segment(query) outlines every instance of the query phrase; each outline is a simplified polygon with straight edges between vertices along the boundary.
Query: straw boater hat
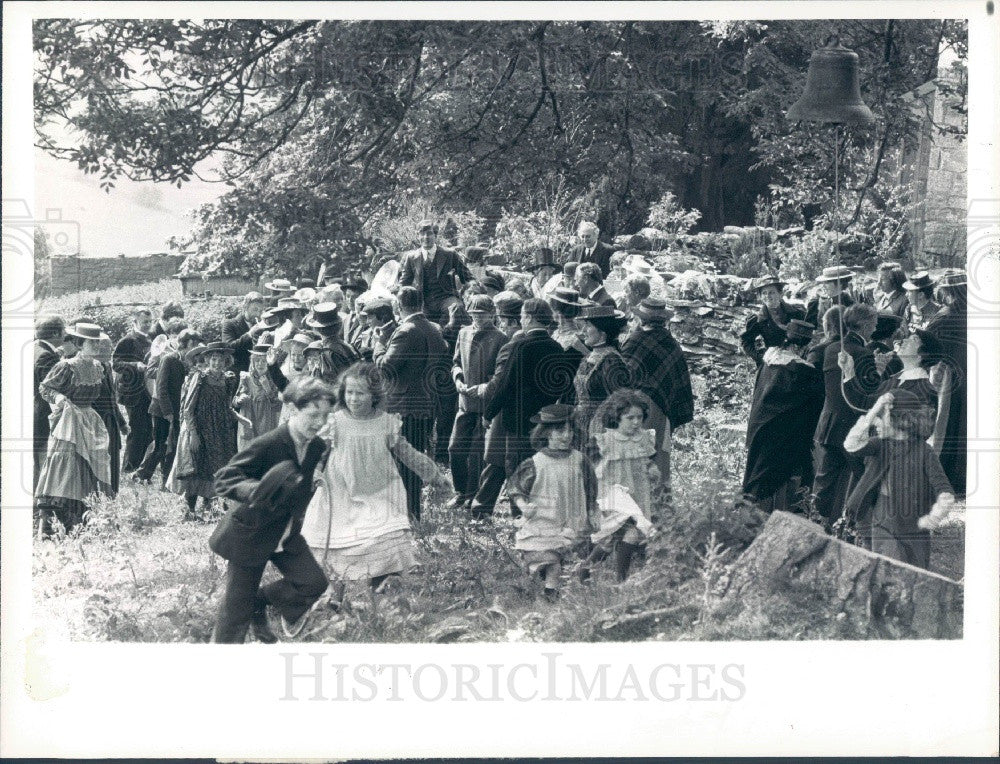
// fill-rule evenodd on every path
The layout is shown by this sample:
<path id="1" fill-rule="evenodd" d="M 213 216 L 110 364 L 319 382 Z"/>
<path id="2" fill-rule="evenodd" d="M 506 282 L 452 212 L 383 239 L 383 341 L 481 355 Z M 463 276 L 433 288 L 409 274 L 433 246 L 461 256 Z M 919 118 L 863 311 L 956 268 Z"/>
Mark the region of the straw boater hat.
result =
<path id="1" fill-rule="evenodd" d="M 819 283 L 843 281 L 847 281 L 852 279 L 854 274 L 848 267 L 842 266 L 836 266 L 824 268 L 821 275 L 815 279 Z"/>
<path id="2" fill-rule="evenodd" d="M 634 309 L 634 313 L 641 319 L 648 322 L 666 322 L 672 317 L 673 313 L 667 308 L 665 300 L 661 298 L 653 296 L 649 296 L 641 301 Z"/>
<path id="3" fill-rule="evenodd" d="M 294 343 L 306 346 L 315 340 L 313 337 L 304 333 L 300 332 L 289 336 L 284 339 L 281 344 L 284 345 L 288 343 Z"/>
<path id="4" fill-rule="evenodd" d="M 752 280 L 752 287 L 756 292 L 770 286 L 776 286 L 781 290 L 787 284 L 776 275 L 766 275 Z"/>
<path id="5" fill-rule="evenodd" d="M 280 311 L 279 311 L 274 308 L 267 308 L 261 315 L 261 317 L 256 326 L 266 329 L 276 329 L 281 323 L 279 316 Z"/>
<path id="6" fill-rule="evenodd" d="M 583 305 L 580 317 L 581 319 L 589 321 L 593 319 L 604 320 L 608 319 L 625 321 L 627 317 L 625 313 L 609 305 L 590 303 Z"/>
<path id="7" fill-rule="evenodd" d="M 531 422 L 535 424 L 547 425 L 562 424 L 571 420 L 574 412 L 574 407 L 570 404 L 549 404 L 541 408 L 538 413 L 531 417 Z"/>
<path id="8" fill-rule="evenodd" d="M 275 315 L 285 313 L 291 312 L 295 310 L 307 310 L 307 308 L 297 299 L 293 297 L 279 298 L 276 306 L 272 309 Z"/>
<path id="9" fill-rule="evenodd" d="M 215 341 L 205 345 L 203 351 L 205 354 L 214 353 L 219 353 L 233 355 L 235 350 L 227 343 L 220 341 Z"/>
<path id="10" fill-rule="evenodd" d="M 273 292 L 280 293 L 285 293 L 296 292 L 296 287 L 287 279 L 281 278 L 277 278 L 264 284 L 265 288 Z"/>
<path id="11" fill-rule="evenodd" d="M 786 340 L 805 340 L 807 341 L 811 339 L 815 328 L 813 324 L 797 319 L 791 319 L 788 323 L 786 329 Z"/>
<path id="12" fill-rule="evenodd" d="M 332 302 L 326 302 L 315 305 L 312 311 L 312 315 L 307 318 L 305 322 L 308 326 L 319 329 L 328 328 L 339 323 L 340 319 L 338 305 Z"/>
<path id="13" fill-rule="evenodd" d="M 272 349 L 272 345 L 262 344 L 256 344 L 250 349 L 249 353 L 252 355 L 265 355 Z"/>
<path id="14" fill-rule="evenodd" d="M 934 285 L 934 282 L 926 271 L 921 271 L 913 274 L 909 278 L 903 285 L 904 289 L 912 291 L 921 290 Z"/>
<path id="15" fill-rule="evenodd" d="M 80 322 L 69 328 L 65 329 L 65 334 L 84 340 L 90 340 L 105 341 L 110 339 L 108 335 L 104 333 L 103 329 L 100 325 L 89 323 Z"/>
<path id="16" fill-rule="evenodd" d="M 303 304 L 309 303 L 316 299 L 317 293 L 315 289 L 311 287 L 301 287 L 293 294 L 293 298 Z"/>

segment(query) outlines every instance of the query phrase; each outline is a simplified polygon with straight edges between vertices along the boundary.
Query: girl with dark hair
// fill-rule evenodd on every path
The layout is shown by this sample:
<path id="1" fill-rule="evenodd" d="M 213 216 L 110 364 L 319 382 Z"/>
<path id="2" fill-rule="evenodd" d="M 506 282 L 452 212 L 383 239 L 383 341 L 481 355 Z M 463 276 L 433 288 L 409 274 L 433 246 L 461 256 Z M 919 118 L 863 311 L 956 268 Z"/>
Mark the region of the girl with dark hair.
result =
<path id="1" fill-rule="evenodd" d="M 597 478 L 590 463 L 580 451 L 573 449 L 572 407 L 564 404 L 552 404 L 542 408 L 531 420 L 536 425 L 531 434 L 532 447 L 539 449 L 536 454 L 522 462 L 508 480 L 508 491 L 523 513 L 524 522 L 515 535 L 515 548 L 521 551 L 524 563 L 530 575 L 538 574 L 543 580 L 545 598 L 552 600 L 558 597 L 560 577 L 563 565 L 579 546 L 586 543 L 588 535 L 597 529 L 599 520 L 597 506 Z"/>
<path id="2" fill-rule="evenodd" d="M 928 513 L 940 515 L 942 508 L 955 504 L 952 489 L 937 457 L 926 441 L 933 430 L 934 412 L 920 397 L 906 390 L 897 389 L 880 397 L 871 410 L 861 417 L 848 434 L 843 447 L 857 457 L 866 457 L 864 473 L 847 499 L 845 514 L 856 521 L 873 551 L 912 565 L 928 568 L 930 561 L 930 534 L 918 525 L 918 520 Z M 882 435 L 870 437 L 868 432 L 879 422 Z"/>
<path id="3" fill-rule="evenodd" d="M 407 496 L 394 456 L 426 482 L 449 486 L 449 481 L 430 458 L 415 450 L 401 434 L 402 417 L 383 411 L 384 394 L 381 376 L 376 366 L 368 362 L 357 362 L 342 373 L 336 385 L 336 409 L 320 433 L 330 448 L 319 487 L 309 503 L 301 533 L 326 569 L 332 570 L 334 586 L 330 606 L 339 609 L 347 580 L 368 580 L 374 591 L 390 576 L 405 572 L 415 564 L 412 533 L 407 511 Z"/>

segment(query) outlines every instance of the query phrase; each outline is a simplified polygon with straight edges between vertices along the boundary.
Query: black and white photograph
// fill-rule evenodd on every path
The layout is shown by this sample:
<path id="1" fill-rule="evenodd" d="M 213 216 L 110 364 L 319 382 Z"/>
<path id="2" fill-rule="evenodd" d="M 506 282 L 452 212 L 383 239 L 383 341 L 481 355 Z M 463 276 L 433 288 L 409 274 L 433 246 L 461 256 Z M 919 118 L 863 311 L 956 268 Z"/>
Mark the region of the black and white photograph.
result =
<path id="1" fill-rule="evenodd" d="M 26 703 L 30 730 L 54 724 L 100 680 L 103 661 L 150 693 L 161 675 L 175 707 L 220 692 L 310 718 L 364 719 L 378 707 L 384 723 L 285 748 L 273 731 L 216 747 L 204 723 L 170 742 L 136 729 L 117 742 L 71 739 L 93 708 L 71 722 L 64 740 L 0 742 L 9 754 L 106 755 L 332 756 L 749 753 L 996 753 L 997 709 L 997 331 L 1000 327 L 1000 192 L 997 185 L 997 20 L 992 3 L 780 4 L 600 4 L 423 4 L 5 3 L 3 256 L 4 688 L 8 734 Z M 738 743 L 768 706 L 789 714 L 747 749 Z M 421 718 L 466 728 L 424 742 Z M 664 715 L 702 730 L 671 744 Z M 822 673 L 788 696 L 793 664 Z M 524 713 L 537 717 L 522 743 L 504 742 Z M 966 710 L 940 708 L 962 688 Z"/>

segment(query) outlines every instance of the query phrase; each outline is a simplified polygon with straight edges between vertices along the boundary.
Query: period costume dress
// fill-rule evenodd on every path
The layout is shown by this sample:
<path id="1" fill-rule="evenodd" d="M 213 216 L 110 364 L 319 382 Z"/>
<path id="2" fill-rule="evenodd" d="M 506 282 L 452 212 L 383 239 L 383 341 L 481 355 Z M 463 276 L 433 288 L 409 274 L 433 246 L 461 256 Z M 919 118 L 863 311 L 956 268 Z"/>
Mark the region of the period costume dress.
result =
<path id="1" fill-rule="evenodd" d="M 599 484 L 598 502 L 601 512 L 601 528 L 591 539 L 596 543 L 601 543 L 609 539 L 632 519 L 641 535 L 648 538 L 652 531 L 650 517 L 652 484 L 649 473 L 656 451 L 655 443 L 656 434 L 654 429 L 644 429 L 629 437 L 614 429 L 609 429 L 595 435 L 592 444 L 596 453 L 596 473 Z"/>
<path id="2" fill-rule="evenodd" d="M 258 375 L 252 371 L 240 373 L 240 380 L 236 395 L 236 407 L 244 417 L 249 420 L 249 425 L 243 421 L 239 423 L 237 446 L 242 451 L 251 440 L 275 428 L 278 424 L 282 406 L 278 388 L 266 373 Z"/>
<path id="3" fill-rule="evenodd" d="M 412 447 L 401 434 L 402 422 L 400 415 L 379 412 L 370 419 L 358 419 L 342 408 L 334 413 L 321 434 L 331 445 L 322 480 L 308 506 L 301 534 L 320 560 L 332 569 L 337 578 L 351 580 L 367 579 L 408 570 L 414 563 L 413 542 L 407 510 L 407 496 L 394 456 L 425 481 L 433 480 L 438 471 L 432 460 Z"/>
<path id="4" fill-rule="evenodd" d="M 941 343 L 947 375 L 939 400 L 939 412 L 946 426 L 935 431 L 935 445 L 939 450 L 941 465 L 957 495 L 965 495 L 967 484 L 966 470 L 967 458 L 967 427 L 966 423 L 967 403 L 967 312 L 952 306 L 945 306 L 930 323 L 927 328 Z"/>
<path id="5" fill-rule="evenodd" d="M 52 408 L 48 446 L 36 489 L 36 505 L 43 514 L 52 513 L 68 528 L 80 522 L 85 510 L 84 499 L 94 492 L 113 494 L 108 430 L 93 405 L 101 393 L 102 386 L 110 383 L 106 379 L 106 367 L 95 359 L 78 355 L 70 359 L 57 362 L 41 384 L 39 391 Z"/>
<path id="6" fill-rule="evenodd" d="M 211 498 L 215 496 L 213 485 L 215 473 L 229 462 L 236 453 L 236 435 L 237 421 L 232 402 L 238 383 L 234 373 L 216 373 L 196 370 L 191 373 L 185 383 L 187 389 L 182 392 L 181 416 L 182 426 L 197 435 L 198 446 L 189 453 L 194 471 L 187 475 L 177 474 L 184 495 Z M 179 435 L 178 457 L 175 461 L 175 467 L 181 456 L 181 439 Z"/>
<path id="7" fill-rule="evenodd" d="M 576 409 L 574 413 L 574 420 L 578 436 L 577 444 L 586 444 L 591 433 L 591 421 L 599 406 L 617 389 L 630 386 L 631 373 L 619 351 L 610 345 L 603 345 L 592 349 L 590 353 L 581 360 L 574 378 L 574 388 L 576 395 Z"/>
<path id="8" fill-rule="evenodd" d="M 111 365 L 104 363 L 104 374 L 99 393 L 92 405 L 101 418 L 107 430 L 109 441 L 108 446 L 111 469 L 111 486 L 113 496 L 119 490 L 120 478 L 122 443 L 122 430 L 127 424 L 118 401 L 118 396 L 114 386 Z"/>
<path id="9" fill-rule="evenodd" d="M 524 508 L 525 521 L 515 536 L 515 548 L 520 551 L 529 573 L 534 573 L 544 566 L 565 561 L 573 551 L 599 524 L 597 505 L 597 478 L 588 460 L 577 450 L 556 451 L 545 448 L 520 464 L 510 479 L 510 492 Z"/>

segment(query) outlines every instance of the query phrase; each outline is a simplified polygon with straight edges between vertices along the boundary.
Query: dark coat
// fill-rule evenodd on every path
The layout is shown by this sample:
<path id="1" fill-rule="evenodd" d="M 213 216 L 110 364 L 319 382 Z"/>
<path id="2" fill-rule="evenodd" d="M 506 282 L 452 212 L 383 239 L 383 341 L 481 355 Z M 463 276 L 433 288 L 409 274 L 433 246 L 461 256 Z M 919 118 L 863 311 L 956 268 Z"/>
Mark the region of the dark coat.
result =
<path id="1" fill-rule="evenodd" d="M 458 253 L 438 245 L 436 249 L 432 268 L 428 269 L 424 260 L 423 253 L 420 249 L 408 251 L 401 255 L 397 286 L 412 286 L 422 293 L 425 309 L 438 303 L 448 297 L 459 297 L 455 281 L 456 277 L 463 284 L 473 280 L 473 276 Z"/>
<path id="2" fill-rule="evenodd" d="M 836 300 L 831 300 L 822 295 L 815 295 L 808 301 L 806 311 L 805 320 L 818 329 L 822 329 L 822 319 L 827 309 L 835 304 L 839 304 L 845 308 L 855 304 L 856 300 L 846 291 L 842 291 Z"/>
<path id="3" fill-rule="evenodd" d="M 811 458 L 812 438 L 824 400 L 823 378 L 819 370 L 803 361 L 792 359 L 790 354 L 773 351 L 758 371 L 747 427 L 747 462 L 743 479 L 743 491 L 759 501 L 768 499 L 793 476 L 799 476 L 804 486 L 812 483 L 812 463 Z"/>
<path id="4" fill-rule="evenodd" d="M 606 290 L 602 284 L 595 292 L 588 297 L 586 299 L 599 305 L 609 306 L 616 309 L 618 308 L 617 302 Z"/>
<path id="5" fill-rule="evenodd" d="M 594 248 L 593 254 L 586 250 L 582 244 L 578 244 L 571 250 L 570 261 L 583 262 L 595 262 L 600 268 L 602 273 L 605 278 L 610 274 L 610 257 L 617 249 L 602 242 L 598 241 Z"/>
<path id="6" fill-rule="evenodd" d="M 776 323 L 767 310 L 762 307 L 759 312 L 748 317 L 744 330 L 740 336 L 740 342 L 744 352 L 755 361 L 758 368 L 761 366 L 765 348 L 779 347 L 785 342 L 786 331 Z M 781 300 L 779 311 L 783 317 L 783 324 L 793 319 L 805 320 L 806 311 L 797 306 L 791 305 Z M 756 341 L 758 336 L 764 339 L 764 349 L 758 349 Z"/>
<path id="7" fill-rule="evenodd" d="M 313 473 L 326 449 L 325 441 L 317 437 L 308 444 L 303 461 L 299 463 L 289 425 L 285 423 L 251 441 L 244 450 L 236 454 L 215 476 L 215 492 L 227 500 L 228 511 L 216 527 L 209 541 L 211 550 L 226 559 L 245 566 L 263 565 L 276 552 L 280 540 L 291 520 L 290 534 L 283 544 L 285 550 L 300 552 L 308 549 L 301 530 L 306 509 L 313 492 Z M 294 489 L 279 492 L 277 500 L 271 502 L 253 501 L 255 490 L 266 473 L 273 467 L 285 461 L 292 461 L 301 477 Z"/>
<path id="8" fill-rule="evenodd" d="M 852 332 L 848 332 L 843 341 L 831 342 L 825 349 L 822 368 L 825 392 L 824 403 L 815 432 L 815 441 L 821 444 L 842 447 L 848 433 L 862 412 L 855 411 L 847 404 L 841 391 L 842 373 L 837 359 L 842 347 L 853 358 L 860 387 L 866 394 L 874 391 L 881 380 L 874 370 L 874 359 L 871 350 L 865 346 L 861 337 Z"/>
<path id="9" fill-rule="evenodd" d="M 181 391 L 187 372 L 186 366 L 180 357 L 178 352 L 171 352 L 164 355 L 160 360 L 154 388 L 154 396 L 149 408 L 149 414 L 165 418 L 173 417 L 174 421 L 179 423 Z"/>
<path id="10" fill-rule="evenodd" d="M 478 330 L 473 326 L 466 326 L 459 331 L 453 358 L 452 376 L 457 381 L 461 380 L 470 387 L 489 382 L 495 371 L 499 351 L 508 342 L 508 338 L 498 329 L 492 326 Z M 459 394 L 459 411 L 483 412 L 484 407 L 482 400 L 471 396 Z"/>
<path id="11" fill-rule="evenodd" d="M 240 372 L 249 370 L 249 354 L 256 341 L 249 333 L 250 327 L 244 316 L 241 314 L 235 318 L 224 321 L 221 330 L 222 341 L 226 342 L 234 351 L 234 371 Z"/>
<path id="12" fill-rule="evenodd" d="M 150 400 L 146 387 L 144 371 L 138 365 L 144 363 L 151 347 L 151 339 L 133 330 L 123 337 L 115 346 L 112 357 L 112 367 L 117 377 L 117 389 L 119 401 L 128 408 L 143 406 L 144 412 L 148 407 Z"/>
<path id="13" fill-rule="evenodd" d="M 57 350 L 46 341 L 37 340 L 34 342 L 33 411 L 35 449 L 40 450 L 43 455 L 46 450 L 48 437 L 50 431 L 48 418 L 51 413 L 51 408 L 48 402 L 40 395 L 39 386 L 61 357 Z"/>
<path id="14" fill-rule="evenodd" d="M 528 438 L 533 426 L 530 420 L 542 407 L 557 402 L 570 385 L 571 379 L 563 349 L 543 328 L 517 332 L 498 354 L 495 376 L 487 385 L 483 398 L 485 402 L 484 417 L 489 420 L 499 416 L 501 429 L 519 438 Z"/>
<path id="15" fill-rule="evenodd" d="M 386 395 L 386 410 L 392 413 L 432 417 L 437 397 L 454 388 L 451 381 L 448 348 L 439 327 L 429 321 L 424 314 L 418 313 L 405 318 L 393 333 L 384 351 L 377 351 L 374 356 L 375 363 L 383 375 Z"/>
<path id="16" fill-rule="evenodd" d="M 967 398 L 967 313 L 945 306 L 926 328 L 941 342 L 943 359 L 951 373 L 952 386 L 948 400 L 948 414 L 940 460 L 945 473 L 957 492 L 964 495 L 967 487 L 966 466 L 967 459 L 966 424 Z"/>
<path id="17" fill-rule="evenodd" d="M 693 420 L 694 400 L 688 366 L 681 347 L 665 325 L 655 325 L 649 329 L 638 328 L 627 337 L 621 347 L 622 356 L 632 372 L 635 386 L 650 397 L 669 419 L 672 431 Z"/>
<path id="18" fill-rule="evenodd" d="M 900 382 L 899 375 L 895 374 L 882 382 L 874 391 L 870 392 L 855 377 L 843 384 L 842 393 L 849 404 L 867 411 L 873 407 L 881 395 L 899 389 L 907 390 L 918 396 L 920 400 L 936 410 L 937 406 L 937 391 L 932 387 L 927 379 L 908 379 Z"/>

